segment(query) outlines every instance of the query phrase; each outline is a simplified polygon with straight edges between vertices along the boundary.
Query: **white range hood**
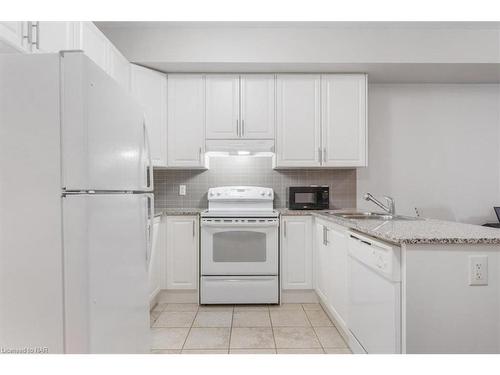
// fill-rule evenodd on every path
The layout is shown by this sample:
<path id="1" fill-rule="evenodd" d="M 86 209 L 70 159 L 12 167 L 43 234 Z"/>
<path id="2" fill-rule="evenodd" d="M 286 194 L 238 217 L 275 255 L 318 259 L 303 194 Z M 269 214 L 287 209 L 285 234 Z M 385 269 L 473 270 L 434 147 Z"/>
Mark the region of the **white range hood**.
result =
<path id="1" fill-rule="evenodd" d="M 274 152 L 274 140 L 206 140 L 206 151 L 209 157 L 211 155 L 240 155 L 271 156 Z"/>

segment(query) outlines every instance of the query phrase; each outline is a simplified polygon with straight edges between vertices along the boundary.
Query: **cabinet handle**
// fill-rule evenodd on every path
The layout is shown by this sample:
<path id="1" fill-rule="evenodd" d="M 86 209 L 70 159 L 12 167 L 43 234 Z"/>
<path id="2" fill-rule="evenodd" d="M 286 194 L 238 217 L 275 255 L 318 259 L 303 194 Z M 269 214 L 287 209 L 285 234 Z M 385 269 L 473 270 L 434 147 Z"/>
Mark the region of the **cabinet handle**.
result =
<path id="1" fill-rule="evenodd" d="M 327 158 L 327 152 L 326 148 L 327 147 L 323 148 L 323 160 L 326 164 Z"/>
<path id="2" fill-rule="evenodd" d="M 243 138 L 244 134 L 244 127 L 245 123 L 243 119 L 242 121 L 241 130 L 241 135 Z"/>
<path id="3" fill-rule="evenodd" d="M 199 150 L 199 160 L 201 164 L 202 161 L 202 148 L 200 145 Z"/>
<path id="4" fill-rule="evenodd" d="M 32 38 L 32 28 L 33 26 L 31 21 L 29 21 L 25 24 L 27 25 L 27 30 L 26 35 L 23 35 L 23 39 L 27 39 L 28 44 L 31 49 L 32 43 L 33 45 Z"/>
<path id="5" fill-rule="evenodd" d="M 239 120 L 237 118 L 236 122 L 237 134 L 238 137 L 240 137 L 240 133 Z"/>
<path id="6" fill-rule="evenodd" d="M 40 45 L 39 40 L 40 42 L 40 34 L 39 21 L 36 21 L 32 26 L 32 28 L 36 28 L 36 40 L 34 44 L 37 50 L 39 49 Z"/>
<path id="7" fill-rule="evenodd" d="M 287 234 L 286 229 L 286 222 L 284 219 L 283 224 L 284 236 L 285 238 Z"/>
<path id="8" fill-rule="evenodd" d="M 322 158 L 322 154 L 321 147 L 318 147 L 318 160 L 321 164 Z"/>
<path id="9" fill-rule="evenodd" d="M 195 236 L 195 220 L 193 220 L 192 223 L 192 232 L 194 238 Z"/>
<path id="10" fill-rule="evenodd" d="M 327 227 L 323 225 L 323 245 L 327 246 L 326 245 L 328 244 L 328 229 Z"/>

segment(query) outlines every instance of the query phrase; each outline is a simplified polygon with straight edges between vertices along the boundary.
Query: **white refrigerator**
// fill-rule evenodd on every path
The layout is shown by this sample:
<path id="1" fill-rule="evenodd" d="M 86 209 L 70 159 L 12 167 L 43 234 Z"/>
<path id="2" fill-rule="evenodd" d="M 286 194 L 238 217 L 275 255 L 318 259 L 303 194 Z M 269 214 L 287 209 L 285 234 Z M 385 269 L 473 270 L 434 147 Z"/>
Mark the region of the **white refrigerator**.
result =
<path id="1" fill-rule="evenodd" d="M 17 353 L 148 353 L 150 348 L 147 271 L 151 250 L 152 227 L 154 214 L 152 168 L 144 116 L 140 105 L 109 76 L 81 52 L 61 52 L 60 54 L 0 55 L 0 351 Z"/>

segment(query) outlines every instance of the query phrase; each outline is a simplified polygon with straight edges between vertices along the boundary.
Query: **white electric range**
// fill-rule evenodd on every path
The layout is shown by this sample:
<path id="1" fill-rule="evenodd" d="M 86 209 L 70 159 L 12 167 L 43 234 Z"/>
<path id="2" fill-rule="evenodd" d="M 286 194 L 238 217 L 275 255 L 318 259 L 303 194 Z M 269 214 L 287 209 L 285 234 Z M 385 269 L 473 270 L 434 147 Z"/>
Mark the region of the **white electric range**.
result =
<path id="1" fill-rule="evenodd" d="M 228 186 L 208 189 L 208 210 L 201 213 L 200 304 L 279 304 L 279 214 L 273 208 L 274 193 L 271 188 L 248 186 Z"/>

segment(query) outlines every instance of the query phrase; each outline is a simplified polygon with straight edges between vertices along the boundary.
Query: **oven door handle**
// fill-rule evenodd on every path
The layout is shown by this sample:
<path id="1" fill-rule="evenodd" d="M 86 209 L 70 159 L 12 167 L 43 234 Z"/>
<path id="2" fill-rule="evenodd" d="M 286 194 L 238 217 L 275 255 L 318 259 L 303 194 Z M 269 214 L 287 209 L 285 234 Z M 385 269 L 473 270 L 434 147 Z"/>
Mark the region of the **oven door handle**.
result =
<path id="1" fill-rule="evenodd" d="M 229 279 L 228 276 L 223 276 L 219 277 L 215 276 L 210 276 L 205 278 L 205 281 L 216 281 L 233 282 L 237 282 L 258 281 L 262 281 L 275 280 L 277 276 L 253 276 L 250 278 L 237 278 L 237 276 L 232 277 L 231 275 Z"/>
<path id="2" fill-rule="evenodd" d="M 254 223 L 238 223 L 230 222 L 232 223 L 214 222 L 206 222 L 202 221 L 201 226 L 204 227 L 217 227 L 222 228 L 237 227 L 241 228 L 242 227 L 253 227 L 251 228 L 259 227 L 263 228 L 276 227 L 278 226 L 278 221 L 265 223 L 260 222 Z"/>

